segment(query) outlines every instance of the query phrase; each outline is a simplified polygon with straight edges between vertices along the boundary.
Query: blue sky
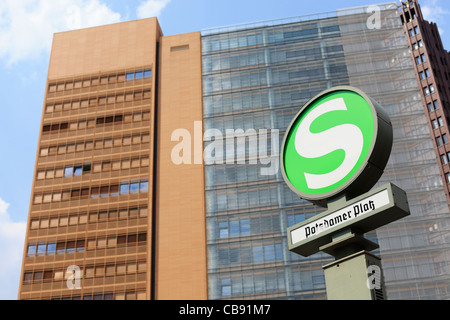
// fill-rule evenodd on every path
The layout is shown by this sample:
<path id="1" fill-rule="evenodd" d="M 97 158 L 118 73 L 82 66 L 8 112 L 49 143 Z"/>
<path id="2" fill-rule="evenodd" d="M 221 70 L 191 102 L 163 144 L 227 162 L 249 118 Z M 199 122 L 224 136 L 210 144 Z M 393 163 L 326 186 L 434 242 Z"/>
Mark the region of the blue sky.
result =
<path id="1" fill-rule="evenodd" d="M 374 4 L 388 1 L 369 0 L 319 1 L 284 0 L 121 0 L 0 0 L 0 7 L 0 108 L 1 112 L 0 121 L 0 299 L 16 299 L 18 289 L 22 255 L 40 123 L 51 43 L 53 33 L 75 29 L 143 18 L 157 16 L 164 34 L 169 35 L 238 24 L 293 17 L 333 11 L 337 9 Z M 444 0 L 419 0 L 425 17 L 438 24 L 445 48 L 450 49 L 450 26 L 448 22 L 450 15 Z"/>

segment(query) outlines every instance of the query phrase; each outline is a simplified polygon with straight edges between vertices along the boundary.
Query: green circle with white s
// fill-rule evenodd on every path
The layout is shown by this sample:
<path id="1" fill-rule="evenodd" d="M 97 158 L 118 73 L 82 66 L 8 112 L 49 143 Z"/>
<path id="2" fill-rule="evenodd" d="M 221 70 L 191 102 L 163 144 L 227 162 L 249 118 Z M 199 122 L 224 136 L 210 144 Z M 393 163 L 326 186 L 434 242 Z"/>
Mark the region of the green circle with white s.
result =
<path id="1" fill-rule="evenodd" d="M 322 195 L 330 195 L 340 192 L 342 188 L 346 188 L 356 177 L 370 156 L 374 136 L 376 115 L 367 101 L 356 92 L 344 90 L 330 92 L 320 97 L 305 108 L 294 122 L 286 139 L 284 150 L 284 169 L 286 176 L 290 182 L 307 200 L 309 195 L 314 199 L 318 199 Z"/>

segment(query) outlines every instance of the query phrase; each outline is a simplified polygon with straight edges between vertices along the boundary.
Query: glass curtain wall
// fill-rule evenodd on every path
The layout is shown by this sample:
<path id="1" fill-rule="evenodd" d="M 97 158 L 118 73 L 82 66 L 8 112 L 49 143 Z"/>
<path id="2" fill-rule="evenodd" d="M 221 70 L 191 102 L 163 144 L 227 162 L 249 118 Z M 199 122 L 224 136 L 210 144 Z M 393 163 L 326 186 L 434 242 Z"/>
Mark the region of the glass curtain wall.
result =
<path id="1" fill-rule="evenodd" d="M 296 22 L 255 26 L 215 32 L 211 31 L 202 34 L 203 102 L 205 145 L 209 157 L 205 166 L 205 183 L 209 299 L 326 299 L 326 293 L 322 266 L 333 259 L 327 254 L 319 253 L 307 258 L 289 252 L 286 235 L 287 227 L 316 215 L 324 210 L 296 196 L 286 185 L 276 162 L 285 130 L 294 116 L 306 101 L 323 90 L 337 85 L 352 85 L 365 91 L 386 108 L 392 119 L 395 130 L 394 148 L 383 181 L 390 181 L 405 189 L 409 195 L 412 217 L 368 235 L 373 241 L 379 241 L 389 298 L 420 298 L 441 297 L 443 289 L 430 289 L 430 296 L 417 289 L 417 283 L 435 274 L 435 264 L 440 262 L 441 273 L 448 266 L 444 251 L 435 254 L 424 252 L 416 257 L 414 250 L 419 246 L 424 249 L 432 245 L 431 241 L 443 241 L 444 216 L 448 210 L 429 132 L 407 46 L 395 5 L 388 4 L 380 8 L 380 28 L 369 29 L 366 22 L 369 16 L 365 11 L 342 11 L 316 19 L 300 19 Z M 442 222 L 431 238 L 428 232 L 438 222 Z M 416 234 L 419 228 L 424 234 Z"/>
<path id="2" fill-rule="evenodd" d="M 407 192 L 411 213 L 409 217 L 390 224 L 376 231 L 388 295 L 388 299 L 449 299 L 449 260 L 449 210 L 440 174 L 431 134 L 413 67 L 413 63 L 397 10 L 393 4 L 392 10 L 380 11 L 380 28 L 371 29 L 367 27 L 367 14 L 359 14 L 338 16 L 350 85 L 360 88 L 381 104 L 390 115 L 394 131 L 394 142 L 390 159 L 378 185 L 391 182 L 399 186 Z"/>

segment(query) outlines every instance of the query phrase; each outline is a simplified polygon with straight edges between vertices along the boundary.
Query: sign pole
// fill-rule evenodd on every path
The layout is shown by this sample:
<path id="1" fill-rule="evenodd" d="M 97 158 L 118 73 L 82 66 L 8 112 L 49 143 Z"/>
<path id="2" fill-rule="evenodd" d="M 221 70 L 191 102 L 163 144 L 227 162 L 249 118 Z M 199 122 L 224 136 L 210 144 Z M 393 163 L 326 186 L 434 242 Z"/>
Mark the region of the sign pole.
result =
<path id="1" fill-rule="evenodd" d="M 364 237 L 365 233 L 402 218 L 410 214 L 406 193 L 391 183 L 372 189 L 381 176 L 389 158 L 393 141 L 392 125 L 388 115 L 378 103 L 359 89 L 349 86 L 340 86 L 328 89 L 309 100 L 294 117 L 286 131 L 281 150 L 281 171 L 287 186 L 300 197 L 320 206 L 328 208 L 324 212 L 288 228 L 287 233 L 289 250 L 306 257 L 320 251 L 335 256 L 335 261 L 323 266 L 328 299 L 377 300 L 386 298 L 380 258 L 370 253 L 380 246 Z"/>

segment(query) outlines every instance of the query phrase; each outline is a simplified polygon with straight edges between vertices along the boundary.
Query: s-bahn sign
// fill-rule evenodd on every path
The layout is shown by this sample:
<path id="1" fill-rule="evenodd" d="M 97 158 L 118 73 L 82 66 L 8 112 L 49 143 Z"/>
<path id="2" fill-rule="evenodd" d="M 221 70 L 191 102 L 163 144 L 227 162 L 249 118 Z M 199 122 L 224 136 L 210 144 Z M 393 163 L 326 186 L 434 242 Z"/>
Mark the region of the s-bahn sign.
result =
<path id="1" fill-rule="evenodd" d="M 345 227 L 359 227 L 361 231 L 365 232 L 409 214 L 406 196 L 402 190 L 390 184 L 384 187 L 383 191 L 376 196 L 373 192 L 366 194 L 377 182 L 382 174 L 390 155 L 393 139 L 392 126 L 388 115 L 379 104 L 359 89 L 348 86 L 341 86 L 326 90 L 309 100 L 297 114 L 288 127 L 281 147 L 281 169 L 283 177 L 289 188 L 302 198 L 330 210 L 288 229 L 289 243 L 293 249 L 297 243 L 303 244 L 323 238 L 315 244 L 324 244 L 337 231 Z M 389 215 L 383 210 L 392 207 L 398 213 Z M 348 200 L 358 198 L 357 203 L 350 204 Z M 399 211 L 397 203 L 401 203 Z M 335 203 L 340 199 L 340 205 Z"/>

